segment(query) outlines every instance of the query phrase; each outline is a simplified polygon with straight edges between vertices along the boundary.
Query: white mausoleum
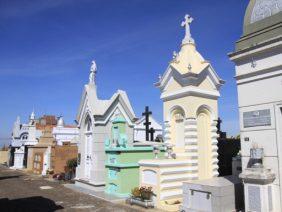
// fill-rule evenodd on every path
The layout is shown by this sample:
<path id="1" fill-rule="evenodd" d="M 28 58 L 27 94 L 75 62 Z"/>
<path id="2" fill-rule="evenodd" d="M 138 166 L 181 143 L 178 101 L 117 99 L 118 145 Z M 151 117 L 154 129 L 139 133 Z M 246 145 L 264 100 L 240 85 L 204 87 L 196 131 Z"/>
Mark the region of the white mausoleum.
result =
<path id="1" fill-rule="evenodd" d="M 248 7 L 245 14 L 243 29 L 243 34 L 236 44 L 235 52 L 229 54 L 230 59 L 235 63 L 236 79 L 237 84 L 240 121 L 242 164 L 243 171 L 252 166 L 250 158 L 250 149 L 255 146 L 263 149 L 263 166 L 275 173 L 275 179 L 268 192 L 267 197 L 262 195 L 258 197 L 253 195 L 249 198 L 247 192 L 245 202 L 247 210 L 263 211 L 263 203 L 266 197 L 267 207 L 269 207 L 269 211 L 281 211 L 282 193 L 282 188 L 281 184 L 282 176 L 282 82 L 282 0 L 250 0 Z M 249 191 L 255 194 L 259 194 L 254 186 L 251 186 Z M 273 205 L 268 203 L 273 201 Z"/>
<path id="2" fill-rule="evenodd" d="M 133 135 L 134 123 L 137 119 L 134 112 L 127 95 L 126 92 L 119 90 L 108 100 L 102 100 L 98 98 L 95 78 L 97 70 L 96 64 L 93 60 L 90 72 L 89 81 L 84 87 L 77 116 L 77 120 L 79 131 L 78 154 L 79 161 L 76 172 L 76 184 L 80 186 L 101 186 L 105 185 L 105 178 L 106 174 L 105 163 L 106 156 L 104 146 L 105 141 L 111 133 L 111 120 L 117 116 L 122 117 L 126 120 L 126 133 L 128 137 L 128 141 L 129 147 L 133 142 Z"/>
<path id="3" fill-rule="evenodd" d="M 155 206 L 162 209 L 174 211 L 178 208 L 177 204 L 168 204 L 178 201 L 182 201 L 183 193 L 182 185 L 184 181 L 198 179 L 207 179 L 218 176 L 217 141 L 217 130 L 216 126 L 218 117 L 218 98 L 221 96 L 219 91 L 224 82 L 219 77 L 213 68 L 209 61 L 205 60 L 197 50 L 195 42 L 190 33 L 190 24 L 194 19 L 187 14 L 182 24 L 185 29 L 185 36 L 181 44 L 179 53 L 174 52 L 173 57 L 168 66 L 164 74 L 160 76 L 156 86 L 160 89 L 163 102 L 164 136 L 164 142 L 172 147 L 175 154 L 175 158 L 148 160 L 142 160 L 139 162 L 140 168 L 140 181 L 141 186 L 151 186 L 156 195 L 154 198 Z"/>

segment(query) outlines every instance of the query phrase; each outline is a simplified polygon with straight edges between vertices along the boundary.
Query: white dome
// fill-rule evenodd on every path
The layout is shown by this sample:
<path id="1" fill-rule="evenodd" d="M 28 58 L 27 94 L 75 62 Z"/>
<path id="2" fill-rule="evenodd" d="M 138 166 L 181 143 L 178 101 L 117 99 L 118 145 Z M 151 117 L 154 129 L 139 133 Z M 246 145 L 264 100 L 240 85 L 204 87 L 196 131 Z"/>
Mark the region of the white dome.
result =
<path id="1" fill-rule="evenodd" d="M 253 23 L 261 20 L 278 13 L 278 12 L 282 11 L 282 0 L 256 0 L 251 15 L 250 23 Z"/>
<path id="2" fill-rule="evenodd" d="M 58 121 L 57 124 L 58 127 L 64 127 L 64 121 L 62 116 L 61 116 Z"/>

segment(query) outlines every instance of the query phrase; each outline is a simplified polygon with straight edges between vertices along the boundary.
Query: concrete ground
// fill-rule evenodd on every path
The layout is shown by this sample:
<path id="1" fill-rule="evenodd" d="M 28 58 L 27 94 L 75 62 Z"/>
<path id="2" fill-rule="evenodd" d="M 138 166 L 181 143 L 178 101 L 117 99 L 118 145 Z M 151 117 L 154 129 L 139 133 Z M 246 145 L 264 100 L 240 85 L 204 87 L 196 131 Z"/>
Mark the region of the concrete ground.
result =
<path id="1" fill-rule="evenodd" d="M 22 171 L 12 170 L 0 165 L 0 212 L 14 212 L 53 211 L 59 210 L 62 211 L 87 211 L 102 212 L 106 211 L 117 212 L 126 212 L 149 211 L 158 211 L 153 209 L 148 210 L 135 206 L 130 206 L 124 203 L 116 203 L 108 202 L 98 198 L 66 188 L 62 183 L 49 181 L 39 176 L 28 174 Z"/>

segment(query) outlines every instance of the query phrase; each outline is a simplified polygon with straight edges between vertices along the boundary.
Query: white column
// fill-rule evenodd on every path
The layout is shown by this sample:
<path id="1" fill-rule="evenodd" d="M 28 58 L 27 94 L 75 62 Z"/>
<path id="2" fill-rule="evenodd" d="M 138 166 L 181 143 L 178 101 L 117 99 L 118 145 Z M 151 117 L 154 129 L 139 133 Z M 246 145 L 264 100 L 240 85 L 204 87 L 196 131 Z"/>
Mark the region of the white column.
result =
<path id="1" fill-rule="evenodd" d="M 196 118 L 187 118 L 185 121 L 184 126 L 185 124 L 185 153 L 187 156 L 193 167 L 195 168 L 192 179 L 197 179 L 198 177 L 198 142 L 197 137 L 198 139 L 197 132 L 197 123 Z"/>
<path id="2" fill-rule="evenodd" d="M 211 149 L 212 153 L 212 167 L 213 177 L 217 177 L 219 175 L 218 170 L 218 155 L 217 151 L 218 149 L 217 145 L 218 141 L 217 126 L 217 120 L 213 120 L 211 124 L 211 141 L 212 145 Z"/>

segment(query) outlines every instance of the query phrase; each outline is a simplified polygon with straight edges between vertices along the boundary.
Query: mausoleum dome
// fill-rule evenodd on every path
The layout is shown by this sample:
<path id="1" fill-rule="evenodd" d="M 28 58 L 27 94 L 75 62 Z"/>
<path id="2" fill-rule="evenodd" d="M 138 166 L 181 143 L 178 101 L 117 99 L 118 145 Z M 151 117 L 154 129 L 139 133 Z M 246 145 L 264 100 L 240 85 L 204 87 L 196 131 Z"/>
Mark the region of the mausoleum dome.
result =
<path id="1" fill-rule="evenodd" d="M 244 27 L 249 26 L 247 25 L 252 24 L 260 21 L 275 15 L 276 14 L 278 14 L 282 9 L 282 0 L 251 0 L 247 8 L 244 21 Z"/>
<path id="2" fill-rule="evenodd" d="M 241 50 L 275 38 L 281 36 L 282 30 L 282 0 L 250 0 L 245 14 L 243 28 L 243 34 L 241 38 L 237 43 L 236 50 Z"/>
<path id="3" fill-rule="evenodd" d="M 64 121 L 62 116 L 61 116 L 58 121 L 57 124 L 58 127 L 64 127 Z"/>

